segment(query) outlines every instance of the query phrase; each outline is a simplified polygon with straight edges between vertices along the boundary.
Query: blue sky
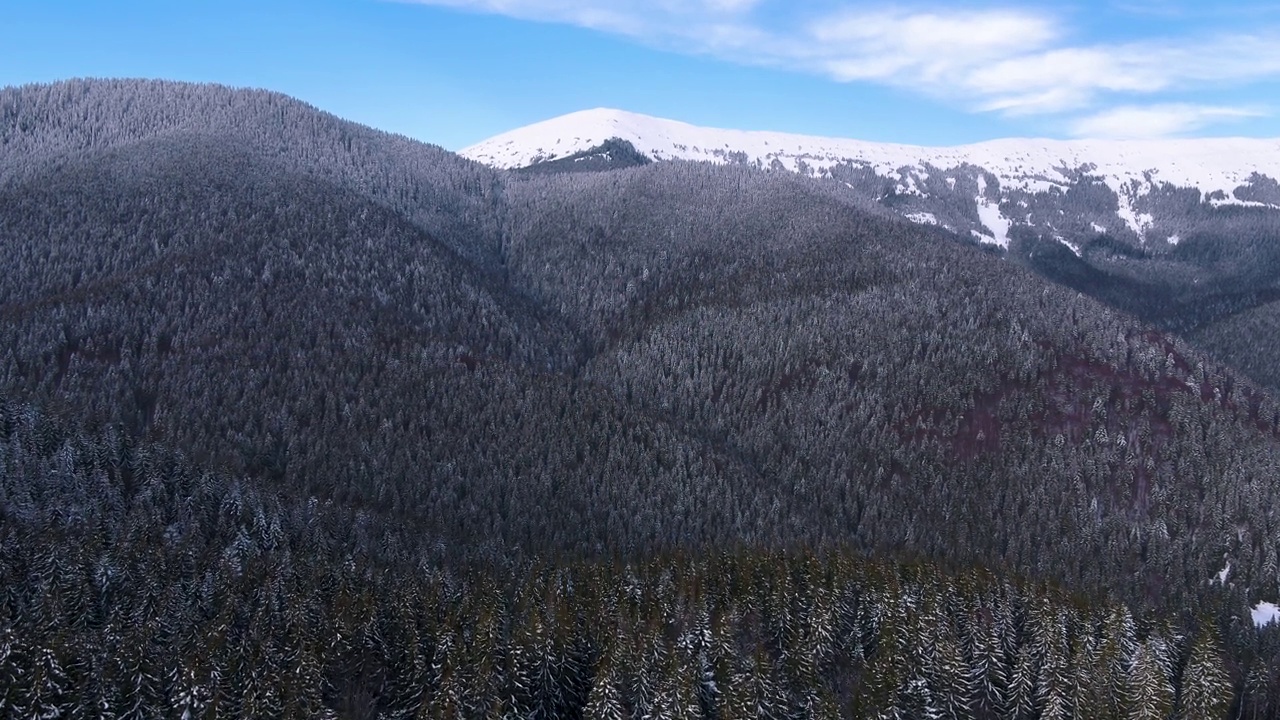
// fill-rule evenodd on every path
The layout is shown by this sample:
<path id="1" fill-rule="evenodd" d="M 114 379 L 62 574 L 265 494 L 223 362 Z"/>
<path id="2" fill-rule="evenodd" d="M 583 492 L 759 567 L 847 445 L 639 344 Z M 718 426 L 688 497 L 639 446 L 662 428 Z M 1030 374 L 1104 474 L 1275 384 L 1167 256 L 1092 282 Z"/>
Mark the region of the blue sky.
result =
<path id="1" fill-rule="evenodd" d="M 347 118 L 456 149 L 506 130 L 580 109 L 612 107 L 712 126 L 770 130 L 921 144 L 955 144 L 1009 136 L 1280 136 L 1280 2 L 1266 1 L 1092 0 L 1085 2 L 868 2 L 864 0 L 225 0 L 214 2 L 159 0 L 7 0 L 0 14 L 5 31 L 0 57 L 0 86 L 87 76 L 157 77 L 269 88 L 287 93 Z"/>

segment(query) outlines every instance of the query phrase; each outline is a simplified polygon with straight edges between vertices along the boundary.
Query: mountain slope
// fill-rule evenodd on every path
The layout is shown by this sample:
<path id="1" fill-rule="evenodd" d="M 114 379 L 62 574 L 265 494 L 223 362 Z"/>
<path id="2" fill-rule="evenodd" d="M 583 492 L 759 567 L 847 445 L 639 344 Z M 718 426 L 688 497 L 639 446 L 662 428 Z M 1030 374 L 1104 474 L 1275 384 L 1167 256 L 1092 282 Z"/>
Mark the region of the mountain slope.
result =
<path id="1" fill-rule="evenodd" d="M 21 153 L 6 156 L 7 179 L 0 188 L 0 239 L 9 272 L 0 287 L 5 355 L 0 381 L 20 398 L 49 404 L 285 487 L 406 513 L 457 551 L 598 551 L 620 543 L 637 549 L 736 542 L 842 543 L 998 566 L 1150 601 L 1156 576 L 1208 575 L 1223 552 L 1253 553 L 1185 511 L 1190 498 L 1219 492 L 1265 509 L 1253 482 L 1280 463 L 1272 401 L 1181 345 L 952 240 L 945 231 L 868 213 L 843 200 L 836 186 L 793 174 L 665 162 L 616 172 L 506 176 L 434 149 L 359 128 L 272 94 L 166 84 L 90 83 L 1 93 L 11 121 L 0 131 Z M 1071 531 L 1050 547 L 1026 534 L 1068 507 L 1092 534 Z M 1147 539 L 1156 522 L 1186 527 L 1175 539 Z M 234 115 L 198 121 L 220 104 L 236 108 Z M 1162 565 L 1143 563 L 1153 546 L 1162 547 Z"/>
<path id="2" fill-rule="evenodd" d="M 79 80 L 2 89 L 0 102 L 0 186 L 108 151 L 125 149 L 136 143 L 171 138 L 179 148 L 184 139 L 213 137 L 248 154 L 269 159 L 276 168 L 323 179 L 403 215 L 460 254 L 492 262 L 499 242 L 495 196 L 500 174 L 431 145 L 382 132 L 332 116 L 298 100 L 271 91 L 150 80 Z"/>
<path id="3" fill-rule="evenodd" d="M 1280 296 L 1280 183 L 1280 140 L 1239 139 L 1128 141 L 1009 139 L 956 147 L 922 147 L 772 133 L 711 129 L 603 108 L 577 113 L 508 132 L 462 151 L 464 155 L 498 167 L 521 167 L 526 172 L 556 172 L 580 164 L 571 158 L 598 156 L 612 143 L 625 144 L 645 158 L 660 161 L 703 161 L 794 173 L 822 180 L 833 194 L 860 207 L 951 231 L 964 239 L 1006 250 L 1005 256 L 1049 278 L 1169 330 L 1194 334 Z M 1259 356 L 1239 366 L 1279 393 L 1275 372 L 1257 370 L 1267 355 L 1280 355 L 1280 347 L 1268 343 Z"/>
<path id="4" fill-rule="evenodd" d="M 1280 410 L 1269 396 L 1178 340 L 962 243 L 946 231 L 863 210 L 831 182 L 737 166 L 661 162 L 607 173 L 509 174 L 348 123 L 275 95 L 171 84 L 87 83 L 0 92 L 9 143 L 0 190 L 0 251 L 8 271 L 0 280 L 0 390 L 142 440 L 159 442 L 270 490 L 360 507 L 410 523 L 433 542 L 430 560 L 558 554 L 635 557 L 670 548 L 840 546 L 1000 568 L 1173 611 L 1219 599 L 1238 618 L 1258 600 L 1274 599 L 1275 501 L 1269 482 L 1280 465 Z M 1226 556 L 1234 566 L 1231 588 L 1208 587 Z M 223 104 L 235 108 L 234 119 L 199 119 Z"/>
<path id="5" fill-rule="evenodd" d="M 944 233 L 862 214 L 795 176 L 682 164 L 658 164 L 626 172 L 554 177 L 552 183 L 513 187 L 518 244 L 511 247 L 512 278 L 531 288 L 531 297 L 558 303 L 587 337 L 595 337 L 585 376 L 643 407 L 681 420 L 784 484 L 813 528 L 855 528 L 860 541 L 880 550 L 911 548 L 931 556 L 1000 558 L 1033 575 L 1057 577 L 1080 588 L 1099 570 L 1113 589 L 1138 581 L 1141 594 L 1166 592 L 1162 576 L 1189 579 L 1202 571 L 1161 566 L 1155 557 L 1186 557 L 1192 525 L 1201 550 L 1210 535 L 1185 513 L 1201 505 L 1200 494 L 1252 486 L 1260 504 L 1273 502 L 1256 473 L 1276 462 L 1276 408 L 1266 396 L 1182 344 L 1012 266 L 948 241 Z M 1228 456 L 1259 451 L 1243 475 L 1223 475 Z M 1219 447 L 1203 444 L 1210 427 L 1243 431 Z M 1238 546 L 1226 537 L 1199 561 L 1209 565 Z M 1199 452 L 1218 458 L 1200 465 Z M 1055 527 L 1047 536 L 1027 529 Z"/>

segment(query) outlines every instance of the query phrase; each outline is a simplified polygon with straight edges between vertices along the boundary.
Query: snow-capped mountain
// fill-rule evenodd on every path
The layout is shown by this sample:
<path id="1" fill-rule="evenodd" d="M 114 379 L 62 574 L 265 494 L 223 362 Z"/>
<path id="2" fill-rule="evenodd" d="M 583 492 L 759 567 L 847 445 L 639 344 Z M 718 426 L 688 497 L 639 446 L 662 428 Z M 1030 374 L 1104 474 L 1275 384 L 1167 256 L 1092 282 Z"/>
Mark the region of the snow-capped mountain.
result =
<path id="1" fill-rule="evenodd" d="M 657 161 L 682 160 L 745 164 L 831 178 L 919 223 L 939 225 L 1006 248 L 1013 237 L 1030 236 L 1059 240 L 1078 254 L 1091 237 L 1109 235 L 1141 244 L 1172 246 L 1199 229 L 1207 213 L 1227 205 L 1280 211 L 1280 139 L 1072 140 L 1006 139 L 954 147 L 926 147 L 777 133 L 708 128 L 616 110 L 598 109 L 574 113 L 504 133 L 461 151 L 465 157 L 502 168 L 522 168 L 588 154 L 610 139 L 623 139 L 644 157 Z"/>

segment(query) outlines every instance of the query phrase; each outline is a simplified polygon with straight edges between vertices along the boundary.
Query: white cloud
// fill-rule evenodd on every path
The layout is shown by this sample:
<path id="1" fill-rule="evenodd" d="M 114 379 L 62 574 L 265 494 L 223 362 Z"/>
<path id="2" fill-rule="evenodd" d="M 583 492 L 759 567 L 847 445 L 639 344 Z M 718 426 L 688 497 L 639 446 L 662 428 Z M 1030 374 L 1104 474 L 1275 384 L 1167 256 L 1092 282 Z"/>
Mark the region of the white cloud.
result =
<path id="1" fill-rule="evenodd" d="M 490 14 L 502 15 L 525 20 L 567 24 L 631 36 L 639 37 L 652 30 L 643 13 L 638 13 L 622 4 L 599 2 L 576 2 L 572 0 L 409 0 L 414 3 L 439 6 Z"/>
<path id="2" fill-rule="evenodd" d="M 763 0 L 407 0 L 414 3 L 441 6 L 544 22 L 563 23 L 633 35 L 650 32 L 655 40 L 676 30 L 675 22 L 692 18 L 705 19 L 715 16 L 733 16 L 749 12 Z"/>
<path id="3" fill-rule="evenodd" d="M 1280 33 L 1272 37 L 1226 36 L 1172 44 L 1166 41 L 1151 41 L 1111 46 L 1063 48 L 1009 58 L 977 68 L 964 80 L 964 87 L 988 99 L 986 107 L 1016 113 L 1054 112 L 1088 106 L 1101 93 L 1140 95 L 1225 83 L 1241 83 L 1280 76 Z M 1048 92 L 1053 101 L 1045 102 Z"/>
<path id="4" fill-rule="evenodd" d="M 1190 133 L 1220 122 L 1260 116 L 1262 112 L 1247 108 L 1182 104 L 1163 104 L 1147 106 L 1126 106 L 1114 108 L 1078 119 L 1071 123 L 1070 132 L 1077 137 L 1128 139 L 1135 138 L 1162 137 Z"/>
<path id="5" fill-rule="evenodd" d="M 1141 110 L 1172 132 L 1184 132 L 1236 116 L 1192 104 L 1163 104 L 1152 108 L 1122 107 L 1099 113 L 1103 104 L 1195 91 L 1204 88 L 1280 79 L 1280 28 L 1232 34 L 1154 37 L 1107 44 L 1073 42 L 1072 28 L 1054 13 L 1018 8 L 972 8 L 868 10 L 857 0 L 828 0 L 826 13 L 813 14 L 813 4 L 793 4 L 793 0 L 408 0 L 423 3 L 547 22 L 566 23 L 622 35 L 666 49 L 823 75 L 841 82 L 875 82 L 938 98 L 978 111 L 1017 115 L 1057 115 L 1094 113 L 1078 121 L 1083 126 L 1104 129 Z M 1162 0 L 1143 0 L 1149 9 L 1164 7 Z"/>
<path id="6" fill-rule="evenodd" d="M 725 12 L 741 12 L 749 10 L 760 4 L 760 0 L 704 0 L 704 5 L 710 9 Z"/>
<path id="7" fill-rule="evenodd" d="M 864 13 L 847 11 L 811 24 L 809 36 L 834 53 L 845 53 L 866 56 L 887 52 L 918 60 L 939 59 L 949 64 L 959 61 L 974 62 L 1035 49 L 1052 40 L 1059 33 L 1050 19 L 1029 13 L 1012 11 L 950 12 L 884 12 Z"/>
<path id="8" fill-rule="evenodd" d="M 1049 19 L 1031 13 L 1011 11 L 957 12 L 881 12 L 865 13 L 845 11 L 810 24 L 805 33 L 814 53 L 823 58 L 815 66 L 838 80 L 874 80 L 898 83 L 917 82 L 926 85 L 950 82 L 970 68 L 982 63 L 1037 49 L 1053 39 L 1058 31 Z M 794 58 L 775 58 L 780 63 L 797 62 L 806 66 L 808 58 L 802 55 Z"/>

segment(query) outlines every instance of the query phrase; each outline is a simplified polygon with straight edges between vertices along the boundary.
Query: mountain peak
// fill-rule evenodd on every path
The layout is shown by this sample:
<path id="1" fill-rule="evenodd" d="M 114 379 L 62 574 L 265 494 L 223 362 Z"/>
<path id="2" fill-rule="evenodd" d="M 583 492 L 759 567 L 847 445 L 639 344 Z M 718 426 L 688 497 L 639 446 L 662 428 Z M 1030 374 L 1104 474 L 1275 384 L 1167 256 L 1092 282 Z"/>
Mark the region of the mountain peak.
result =
<path id="1" fill-rule="evenodd" d="M 600 107 L 571 113 L 504 133 L 462 150 L 460 154 L 471 159 L 497 167 L 513 169 L 564 158 L 597 146 L 612 138 L 618 138 L 635 143 L 643 137 L 653 137 L 661 134 L 660 128 L 665 124 L 683 125 L 683 124 L 617 109 Z"/>

